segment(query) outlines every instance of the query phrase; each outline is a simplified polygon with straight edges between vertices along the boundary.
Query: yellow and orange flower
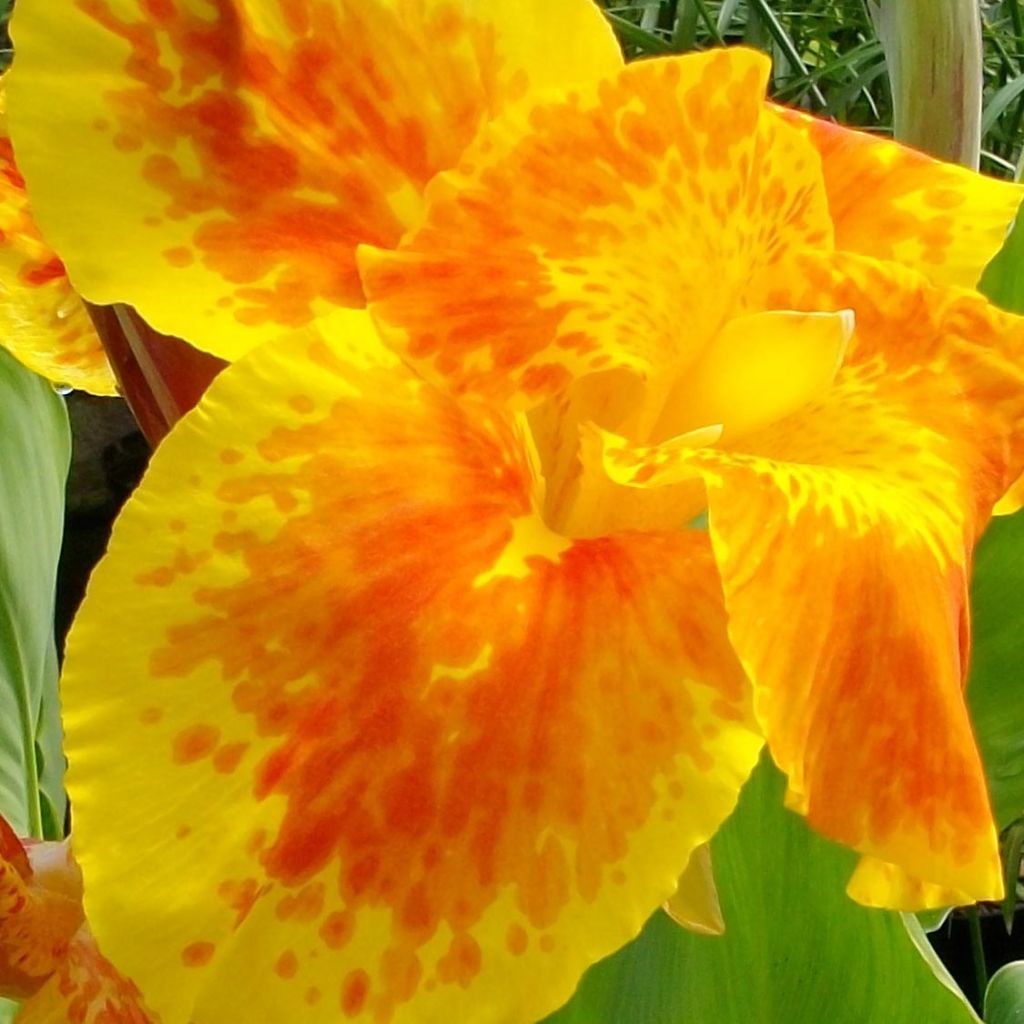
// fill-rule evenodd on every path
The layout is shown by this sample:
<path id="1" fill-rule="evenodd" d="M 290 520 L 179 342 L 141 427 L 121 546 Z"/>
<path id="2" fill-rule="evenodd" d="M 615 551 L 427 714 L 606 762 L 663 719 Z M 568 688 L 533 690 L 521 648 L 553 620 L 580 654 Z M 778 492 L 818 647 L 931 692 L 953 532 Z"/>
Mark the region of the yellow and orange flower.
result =
<path id="1" fill-rule="evenodd" d="M 76 847 L 87 878 L 87 915 L 111 960 L 135 980 L 165 1024 L 298 1020 L 533 1021 L 565 1000 L 585 966 L 629 940 L 725 818 L 765 742 L 789 779 L 789 803 L 821 831 L 864 855 L 849 890 L 861 902 L 908 908 L 998 895 L 1001 885 L 995 833 L 963 698 L 969 553 L 997 501 L 1024 467 L 1024 321 L 996 311 L 971 289 L 1014 214 L 1020 190 L 764 104 L 766 59 L 743 49 L 622 66 L 607 26 L 587 0 L 350 0 L 79 0 L 19 9 L 11 97 L 15 140 L 41 224 L 87 299 L 132 302 L 153 324 L 234 362 L 163 444 L 120 522 L 69 642 L 64 689 Z M 570 45 L 551 55 L 547 33 Z"/>

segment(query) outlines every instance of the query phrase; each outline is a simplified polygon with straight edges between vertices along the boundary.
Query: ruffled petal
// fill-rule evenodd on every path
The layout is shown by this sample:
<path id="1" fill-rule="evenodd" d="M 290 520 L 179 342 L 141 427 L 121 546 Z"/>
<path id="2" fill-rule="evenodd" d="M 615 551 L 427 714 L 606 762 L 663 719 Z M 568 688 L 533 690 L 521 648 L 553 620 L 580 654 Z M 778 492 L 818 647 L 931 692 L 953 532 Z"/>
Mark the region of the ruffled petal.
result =
<path id="1" fill-rule="evenodd" d="M 361 241 L 390 247 L 418 214 L 423 187 L 439 170 L 452 166 L 484 120 L 527 93 L 611 72 L 622 62 L 611 30 L 590 0 L 509 0 L 481 5 L 470 0 L 179 0 L 74 0 L 68 3 L 23 5 L 12 24 L 19 56 L 9 89 L 17 149 L 45 235 L 63 256 L 78 290 L 94 303 L 130 302 L 157 328 L 230 360 L 286 326 L 304 325 L 331 309 L 363 304 L 352 253 Z"/>
<path id="2" fill-rule="evenodd" d="M 360 263 L 371 311 L 387 339 L 424 373 L 463 393 L 472 391 L 527 408 L 586 373 L 621 368 L 647 377 L 696 355 L 714 330 L 742 303 L 745 283 L 754 273 L 782 273 L 793 249 L 831 246 L 831 234 L 817 156 L 803 138 L 775 117 L 761 117 L 768 60 L 752 51 L 733 49 L 687 57 L 639 62 L 597 85 L 572 91 L 565 99 L 542 99 L 489 126 L 456 171 L 439 178 L 430 189 L 425 220 L 395 251 L 360 250 Z"/>
<path id="3" fill-rule="evenodd" d="M 88 882 L 87 913 L 105 949 L 167 1021 L 300 1020 L 534 1021 L 567 998 L 584 967 L 626 941 L 672 890 L 690 855 L 726 817 L 760 749 L 745 678 L 727 642 L 721 593 L 705 532 L 638 533 L 574 542 L 551 533 L 536 515 L 539 486 L 518 421 L 436 391 L 379 345 L 364 314 L 351 313 L 339 341 L 270 343 L 227 369 L 157 452 L 149 474 L 123 515 L 70 638 L 64 688 L 76 845 Z M 112 606 L 130 609 L 131 628 L 119 634 L 117 660 L 109 657 Z"/>
<path id="4" fill-rule="evenodd" d="M 847 360 L 831 388 L 798 412 L 731 445 L 697 448 L 680 441 L 636 449 L 606 436 L 606 468 L 619 483 L 650 488 L 702 476 L 708 490 L 710 529 L 723 582 L 733 644 L 755 686 L 757 712 L 777 762 L 789 775 L 789 802 L 825 834 L 870 855 L 850 889 L 865 902 L 908 909 L 944 901 L 951 889 L 973 900 L 998 896 L 1002 888 L 997 845 L 983 774 L 962 695 L 967 648 L 966 581 L 971 548 L 993 505 L 1024 461 L 1024 377 L 1020 368 L 1024 324 L 969 293 L 945 293 L 897 267 L 845 257 L 805 263 L 803 281 L 789 297 L 795 306 L 854 309 L 857 328 Z"/>
<path id="5" fill-rule="evenodd" d="M 10 998 L 23 998 L 35 992 L 63 963 L 71 941 L 83 922 L 80 878 L 64 843 L 36 843 L 32 849 L 43 855 L 38 859 L 43 870 L 38 872 L 6 821 L 0 817 L 0 986 L 0 995 Z"/>
<path id="6" fill-rule="evenodd" d="M 15 1024 L 136 1024 L 160 1024 L 148 1012 L 134 983 L 120 974 L 102 954 L 86 929 L 82 929 L 71 942 L 56 970 L 39 991 L 23 1004 L 15 1019 Z"/>
<path id="7" fill-rule="evenodd" d="M 22 176 L 16 166 L 6 127 L 5 98 L 0 84 L 0 295 L 0 343 L 28 368 L 56 383 L 102 395 L 116 394 L 115 383 L 99 339 L 83 305 L 69 283 L 62 263 L 41 237 L 30 212 Z"/>
<path id="8" fill-rule="evenodd" d="M 952 164 L 941 162 L 903 145 L 785 108 L 773 107 L 774 114 L 803 133 L 820 155 L 837 248 L 910 266 L 939 283 L 974 289 L 985 267 L 1000 249 L 1024 196 L 1023 186 L 991 178 Z"/>
<path id="9" fill-rule="evenodd" d="M 137 988 L 103 957 L 85 926 L 82 905 L 82 878 L 67 841 L 55 842 L 20 841 L 7 822 L 0 816 L 0 993 L 24 1001 L 14 1018 L 20 1024 L 155 1024 L 143 1006 Z"/>

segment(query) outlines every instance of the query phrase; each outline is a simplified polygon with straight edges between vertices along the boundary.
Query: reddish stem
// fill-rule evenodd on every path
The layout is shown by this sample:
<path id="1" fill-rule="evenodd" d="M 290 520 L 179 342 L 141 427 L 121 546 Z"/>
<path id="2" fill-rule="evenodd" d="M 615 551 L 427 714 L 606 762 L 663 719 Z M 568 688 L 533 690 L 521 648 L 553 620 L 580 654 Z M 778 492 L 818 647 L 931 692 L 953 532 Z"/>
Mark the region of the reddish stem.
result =
<path id="1" fill-rule="evenodd" d="M 149 326 L 134 309 L 126 305 L 97 306 L 87 303 L 87 308 L 99 334 L 121 390 L 148 441 L 155 447 L 183 415 L 195 406 L 213 379 L 227 364 L 216 357 L 198 350 L 179 338 L 161 334 Z"/>

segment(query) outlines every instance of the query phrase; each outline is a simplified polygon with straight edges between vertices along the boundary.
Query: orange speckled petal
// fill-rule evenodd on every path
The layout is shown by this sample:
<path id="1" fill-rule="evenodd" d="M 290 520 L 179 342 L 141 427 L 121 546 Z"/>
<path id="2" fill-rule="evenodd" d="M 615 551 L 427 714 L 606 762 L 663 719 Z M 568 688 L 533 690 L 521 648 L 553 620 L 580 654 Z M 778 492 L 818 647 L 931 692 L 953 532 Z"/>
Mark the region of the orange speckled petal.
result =
<path id="1" fill-rule="evenodd" d="M 129 301 L 157 328 L 230 360 L 286 326 L 301 326 L 332 309 L 363 304 L 352 253 L 360 241 L 391 247 L 419 213 L 422 189 L 435 173 L 454 164 L 483 121 L 532 89 L 543 89 L 609 73 L 622 63 L 612 32 L 591 0 L 339 0 L 70 0 L 61 4 L 24 5 L 12 25 L 19 56 L 10 87 L 13 134 L 38 217 L 80 292 L 93 302 Z"/>
<path id="2" fill-rule="evenodd" d="M 985 266 L 1000 249 L 1024 196 L 1024 187 L 936 160 L 908 147 L 786 108 L 774 107 L 773 114 L 803 132 L 820 154 L 830 211 L 835 227 L 837 247 L 859 254 L 899 262 L 913 267 L 939 283 L 975 288 Z"/>
<path id="3" fill-rule="evenodd" d="M 424 222 L 395 252 L 361 249 L 359 259 L 371 311 L 387 339 L 426 374 L 461 392 L 474 391 L 527 408 L 586 372 L 623 368 L 648 376 L 670 363 L 693 358 L 724 318 L 743 302 L 744 284 L 755 272 L 783 274 L 792 249 L 832 245 L 817 155 L 799 134 L 775 118 L 762 118 L 767 59 L 749 50 L 735 49 L 640 62 L 601 83 L 519 109 L 486 129 L 457 169 L 432 183 Z"/>
<path id="4" fill-rule="evenodd" d="M 415 1020 L 435 1024 L 466 1020 L 531 1024 L 566 998 L 586 965 L 625 942 L 674 888 L 681 868 L 729 812 L 762 744 L 749 707 L 749 687 L 727 643 L 721 593 L 706 533 L 677 531 L 570 541 L 551 533 L 534 513 L 538 487 L 520 422 L 469 403 L 460 405 L 401 365 L 374 336 L 366 313 L 351 312 L 335 342 L 270 342 L 227 369 L 158 450 L 146 479 L 125 510 L 69 640 L 64 692 L 77 851 L 89 881 L 87 913 L 104 949 L 166 1019 L 198 1024 Z M 110 601 L 132 610 L 115 662 L 109 657 Z"/>
<path id="5" fill-rule="evenodd" d="M 37 853 L 56 854 L 45 877 L 37 875 L 16 839 L 0 861 L 0 995 L 11 998 L 22 998 L 34 992 L 62 963 L 67 953 L 69 943 L 83 922 L 80 887 L 74 891 L 78 871 L 71 866 L 66 843 L 41 843 L 34 846 Z M 6 822 L 1 822 L 6 838 L 12 835 Z M 65 883 L 70 875 L 73 881 L 70 886 Z"/>
<path id="6" fill-rule="evenodd" d="M 996 838 L 981 768 L 962 695 L 966 641 L 966 574 L 970 548 L 993 503 L 1024 459 L 1024 374 L 1000 349 L 1021 349 L 1024 321 L 1001 313 L 971 293 L 945 293 L 898 268 L 847 257 L 821 266 L 808 261 L 803 276 L 822 304 L 854 309 L 857 328 L 846 363 L 832 388 L 804 409 L 729 446 L 694 448 L 679 444 L 635 450 L 608 438 L 606 464 L 617 482 L 641 486 L 674 484 L 699 472 L 708 487 L 710 529 L 730 614 L 730 636 L 755 686 L 757 712 L 777 763 L 789 774 L 789 801 L 820 831 L 876 858 L 861 868 L 850 891 L 866 903 L 907 908 L 944 900 L 951 888 L 974 899 L 998 897 L 1002 887 Z"/>
<path id="7" fill-rule="evenodd" d="M 15 1019 L 15 1024 L 159 1024 L 158 1019 L 150 1015 L 143 1003 L 137 986 L 118 972 L 99 950 L 87 930 L 83 928 L 70 943 L 56 971 L 38 991 L 22 1005 Z"/>
<path id="8" fill-rule="evenodd" d="M 72 289 L 60 260 L 42 239 L 30 213 L 23 180 L 15 164 L 10 140 L 7 136 L 3 88 L 0 83 L 0 343 L 29 368 L 56 383 L 102 395 L 116 394 L 114 379 L 99 340 L 83 304 Z"/>

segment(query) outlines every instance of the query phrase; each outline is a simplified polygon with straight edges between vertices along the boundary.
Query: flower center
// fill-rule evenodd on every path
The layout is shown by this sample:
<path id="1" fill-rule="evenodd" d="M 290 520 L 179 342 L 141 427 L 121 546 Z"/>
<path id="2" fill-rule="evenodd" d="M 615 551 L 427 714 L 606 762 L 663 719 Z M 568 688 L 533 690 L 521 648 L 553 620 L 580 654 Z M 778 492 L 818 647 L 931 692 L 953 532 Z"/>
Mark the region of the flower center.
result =
<path id="1" fill-rule="evenodd" d="M 852 310 L 812 314 L 788 310 L 763 312 L 732 318 L 697 357 L 646 381 L 624 370 L 591 375 L 529 415 L 546 485 L 544 518 L 550 528 L 568 537 L 598 536 L 621 529 L 681 528 L 702 510 L 706 499 L 698 473 L 668 485 L 645 489 L 621 486 L 609 480 L 603 469 L 601 448 L 592 435 L 581 438 L 581 429 L 592 423 L 637 445 L 682 447 L 729 446 L 807 406 L 834 382 L 855 326 Z"/>

